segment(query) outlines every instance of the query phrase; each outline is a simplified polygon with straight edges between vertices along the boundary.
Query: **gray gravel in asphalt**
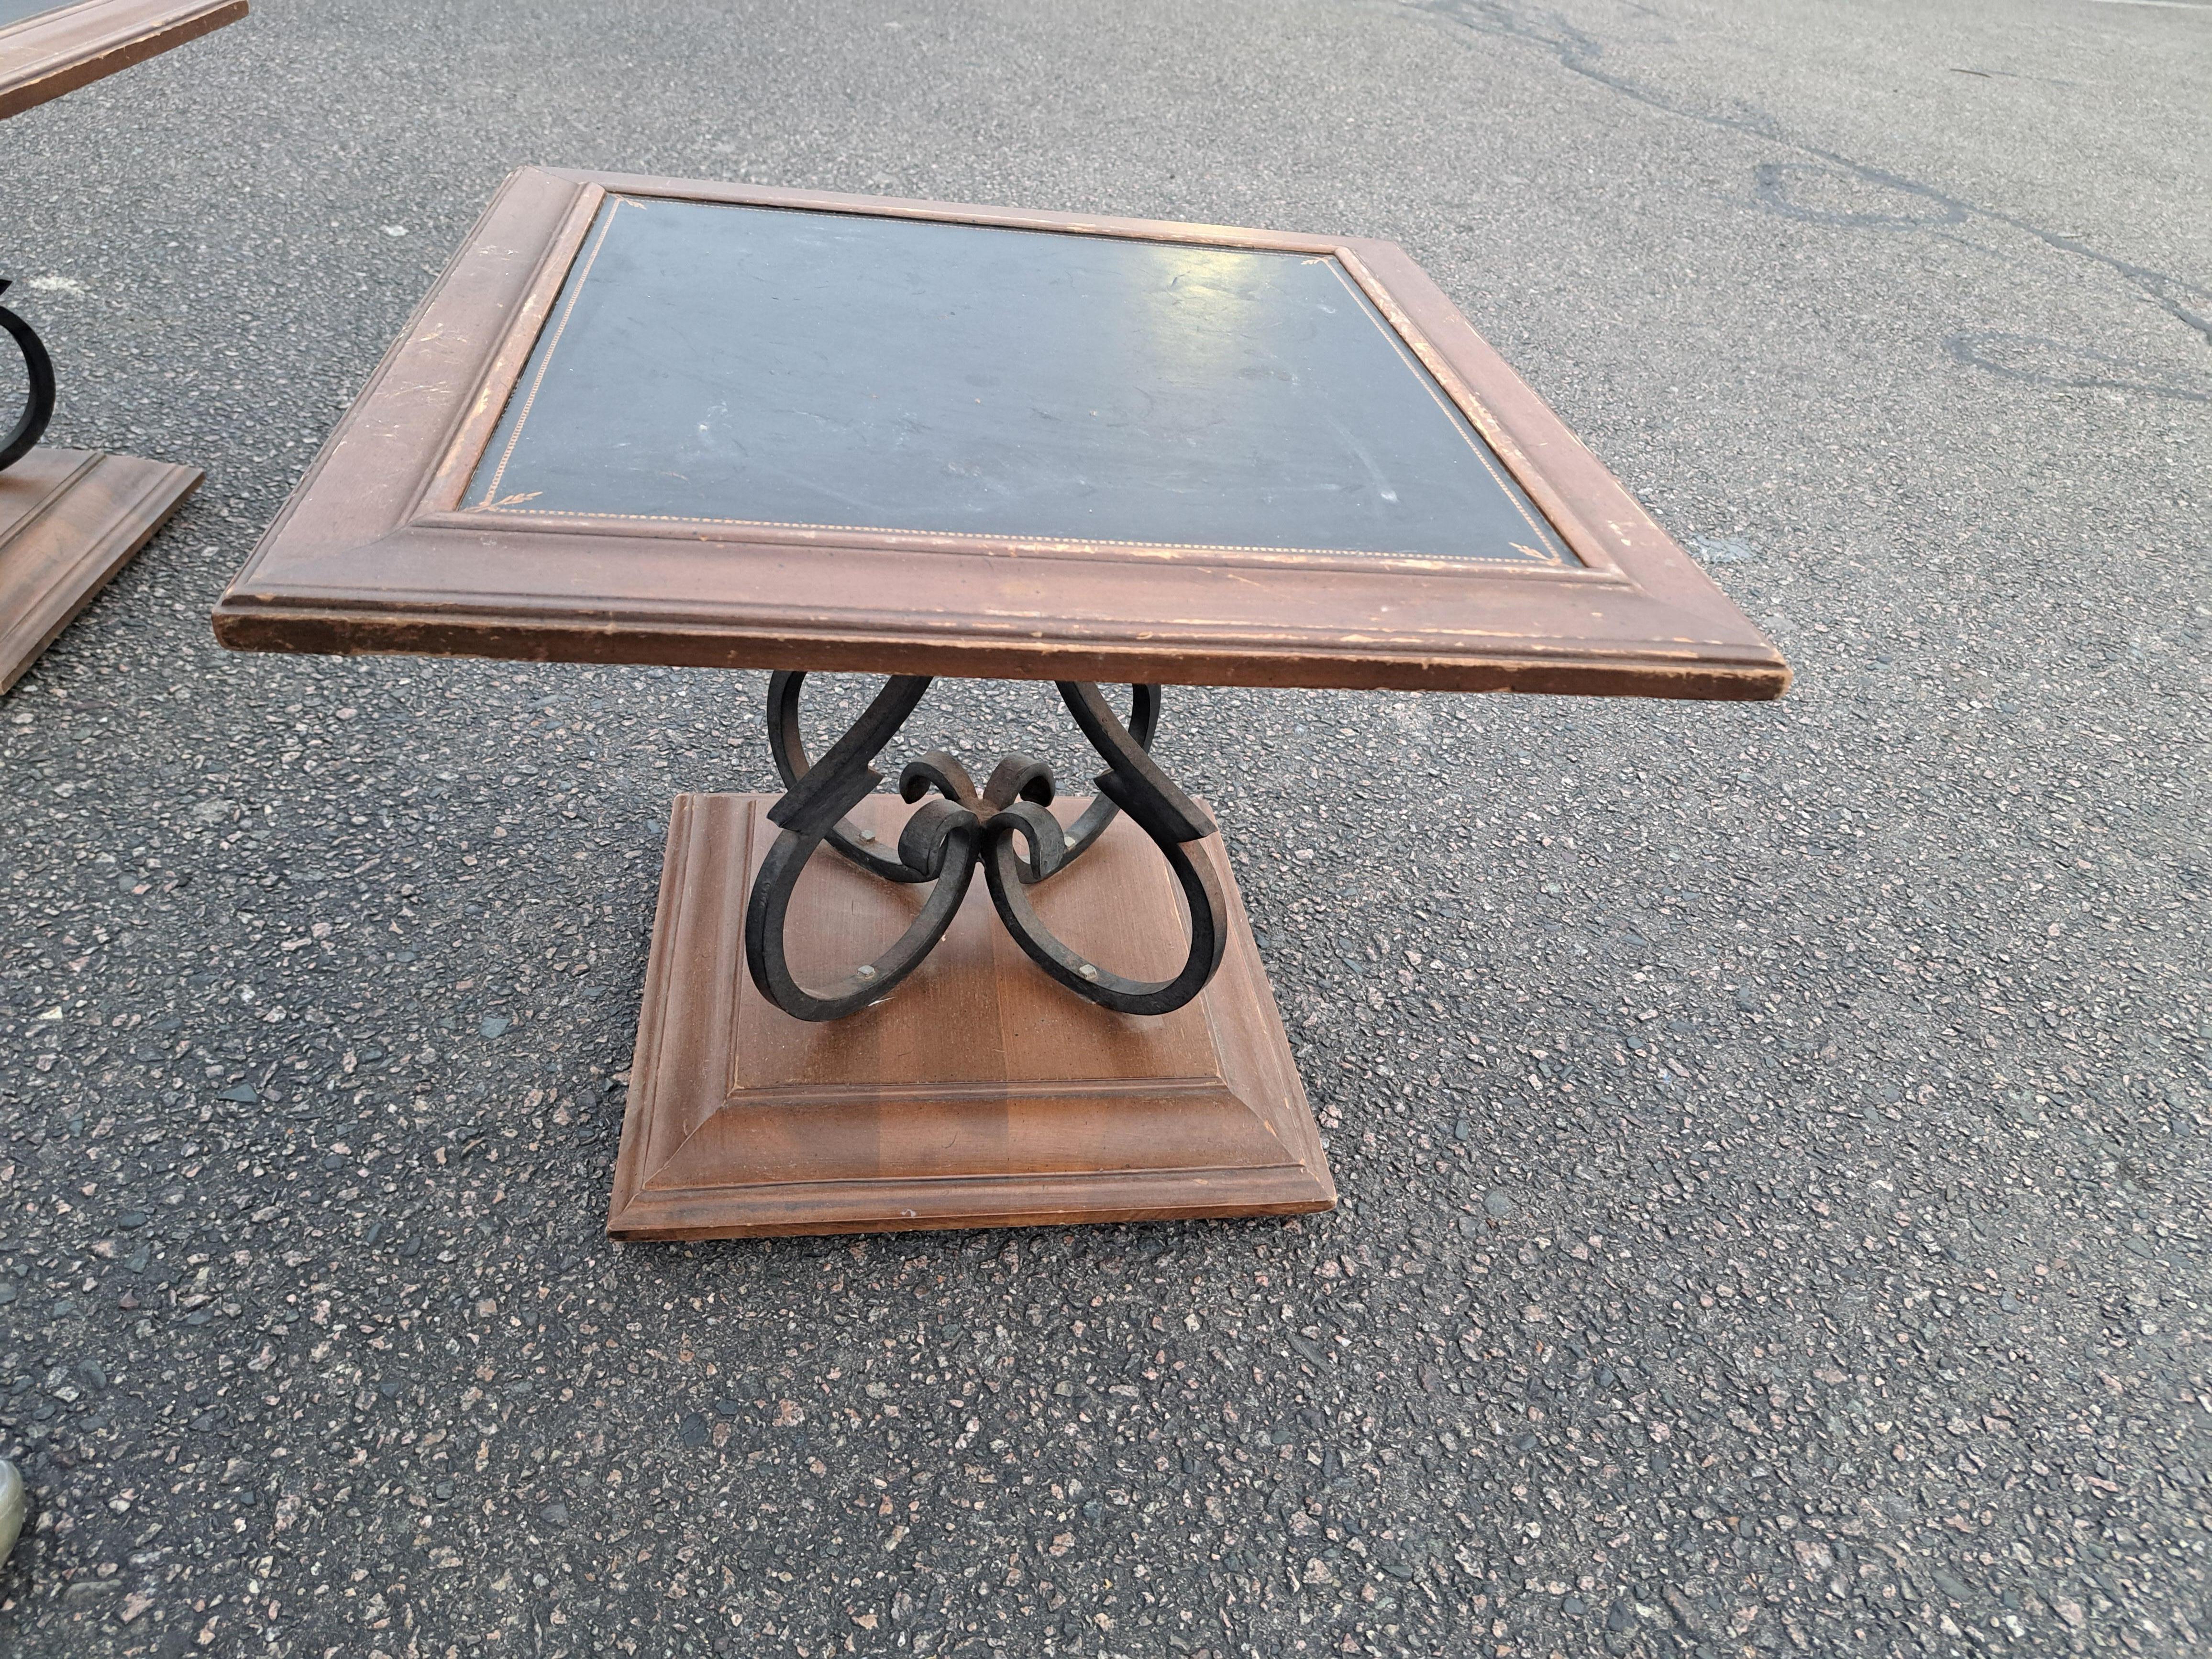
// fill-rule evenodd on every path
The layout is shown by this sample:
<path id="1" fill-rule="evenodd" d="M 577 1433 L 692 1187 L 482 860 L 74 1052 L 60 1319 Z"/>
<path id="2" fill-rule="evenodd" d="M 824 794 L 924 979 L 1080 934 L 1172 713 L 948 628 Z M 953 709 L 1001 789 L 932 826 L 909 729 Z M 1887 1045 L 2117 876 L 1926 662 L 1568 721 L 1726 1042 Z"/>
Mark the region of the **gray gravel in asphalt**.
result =
<path id="1" fill-rule="evenodd" d="M 2020 1653 L 2203 1650 L 2212 1400 L 2208 1368 L 2207 514 L 2212 432 L 2212 12 L 2067 0 L 1843 7 L 1279 0 L 1268 4 L 258 4 L 249 21 L 0 128 L 0 259 L 63 367 L 58 439 L 205 465 L 207 488 L 0 707 L 8 848 L 0 907 L 0 1448 L 27 1476 L 33 1516 L 0 1581 L 0 1646 L 21 1656 L 150 1655 Z M 1792 696 L 1759 708 L 1261 692 L 1171 692 L 1166 763 L 1218 810 L 1347 1201 L 1303 1222 L 613 1249 L 600 1232 L 669 795 L 769 783 L 756 676 L 223 655 L 205 612 L 507 168 L 532 161 L 1397 238 L 1797 663 Z M 914 741 L 1042 747 L 1086 776 L 1047 692 L 939 686 Z"/>

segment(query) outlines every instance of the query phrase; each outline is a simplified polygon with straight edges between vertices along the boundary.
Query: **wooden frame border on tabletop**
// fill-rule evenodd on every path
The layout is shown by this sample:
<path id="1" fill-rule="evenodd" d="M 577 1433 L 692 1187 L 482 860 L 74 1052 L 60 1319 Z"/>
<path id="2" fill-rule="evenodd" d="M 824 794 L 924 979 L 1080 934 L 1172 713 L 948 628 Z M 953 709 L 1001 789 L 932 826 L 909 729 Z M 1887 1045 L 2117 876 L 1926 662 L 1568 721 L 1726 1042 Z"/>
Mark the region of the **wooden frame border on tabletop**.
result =
<path id="1" fill-rule="evenodd" d="M 0 28 L 0 119 L 13 116 L 171 50 L 247 15 L 247 0 L 78 0 Z"/>
<path id="2" fill-rule="evenodd" d="M 349 653 L 372 652 L 1094 681 L 1532 691 L 1738 699 L 1778 696 L 1790 676 L 1779 653 L 1467 323 L 1451 302 L 1400 248 L 1371 240 L 527 167 L 508 179 L 214 613 L 217 637 L 235 648 Z M 1489 444 L 1580 562 L 1558 566 L 1263 549 L 1204 549 L 720 522 L 651 523 L 470 510 L 462 495 L 600 206 L 611 195 L 788 208 L 1314 254 L 1337 260 Z"/>

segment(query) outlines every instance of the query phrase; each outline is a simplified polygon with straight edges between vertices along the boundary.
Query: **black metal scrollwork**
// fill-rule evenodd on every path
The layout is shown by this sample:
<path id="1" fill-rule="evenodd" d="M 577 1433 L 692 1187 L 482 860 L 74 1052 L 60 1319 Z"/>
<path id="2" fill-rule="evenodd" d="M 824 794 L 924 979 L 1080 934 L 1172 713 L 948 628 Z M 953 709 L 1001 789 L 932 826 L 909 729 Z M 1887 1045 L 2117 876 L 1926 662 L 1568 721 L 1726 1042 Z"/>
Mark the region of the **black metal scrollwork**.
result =
<path id="1" fill-rule="evenodd" d="M 47 427 L 55 407 L 56 386 L 52 361 L 44 344 L 28 322 L 6 307 L 0 307 L 0 329 L 12 337 L 22 359 L 28 380 L 27 398 L 21 415 L 0 443 L 0 472 L 7 469 L 32 450 Z M 0 278 L 0 294 L 4 294 L 11 283 Z"/>
<path id="2" fill-rule="evenodd" d="M 781 832 L 757 872 L 748 904 L 745 936 L 748 969 L 763 994 L 796 1018 L 821 1022 L 842 1018 L 880 1000 L 926 959 L 957 912 L 980 862 L 1000 918 L 1026 953 L 1050 976 L 1085 999 L 1125 1013 L 1164 1014 L 1191 1000 L 1218 970 L 1225 947 L 1225 901 L 1210 861 L 1184 849 L 1215 831 L 1212 820 L 1168 780 L 1148 754 L 1161 708 L 1158 686 L 1135 685 L 1126 725 L 1090 683 L 1059 682 L 1062 699 L 1109 769 L 1098 777 L 1099 799 L 1065 828 L 1048 811 L 1057 792 L 1048 765 L 1020 753 L 1004 757 L 980 792 L 957 758 L 940 750 L 907 763 L 898 780 L 902 799 L 924 803 L 908 818 L 893 849 L 845 817 L 884 779 L 871 763 L 921 702 L 931 682 L 925 677 L 891 678 L 858 720 L 816 763 L 808 757 L 799 718 L 804 673 L 772 676 L 767 714 L 770 746 L 787 792 L 768 813 Z M 1060 941 L 1042 922 L 1024 890 L 1069 867 L 1123 811 L 1159 847 L 1182 890 L 1189 914 L 1189 942 L 1182 969 L 1165 981 L 1135 981 L 1087 960 Z M 936 887 L 901 938 L 875 959 L 827 988 L 808 989 L 792 975 L 784 947 L 789 901 L 808 860 L 823 843 L 874 876 L 901 884 L 934 883 Z"/>

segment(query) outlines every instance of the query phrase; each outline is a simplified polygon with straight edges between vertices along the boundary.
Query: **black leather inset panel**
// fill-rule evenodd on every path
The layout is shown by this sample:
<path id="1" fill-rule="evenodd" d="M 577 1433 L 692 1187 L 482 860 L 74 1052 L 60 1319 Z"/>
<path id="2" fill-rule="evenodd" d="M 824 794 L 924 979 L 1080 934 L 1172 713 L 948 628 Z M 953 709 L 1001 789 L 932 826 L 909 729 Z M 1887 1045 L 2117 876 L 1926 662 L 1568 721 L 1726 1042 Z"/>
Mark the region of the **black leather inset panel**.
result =
<path id="1" fill-rule="evenodd" d="M 1158 544 L 1287 548 L 1482 560 L 1571 562 L 1566 550 L 1474 429 L 1334 258 L 871 216 L 619 198 L 602 210 L 472 482 L 467 504 L 484 510 L 797 524 Z"/>

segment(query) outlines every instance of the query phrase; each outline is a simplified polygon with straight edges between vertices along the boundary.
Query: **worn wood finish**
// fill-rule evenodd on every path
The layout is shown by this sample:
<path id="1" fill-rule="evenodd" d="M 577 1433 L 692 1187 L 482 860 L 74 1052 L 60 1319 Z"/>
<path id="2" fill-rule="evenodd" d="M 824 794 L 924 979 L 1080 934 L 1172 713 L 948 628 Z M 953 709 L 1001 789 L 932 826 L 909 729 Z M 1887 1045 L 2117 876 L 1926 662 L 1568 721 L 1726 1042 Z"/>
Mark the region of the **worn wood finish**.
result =
<path id="1" fill-rule="evenodd" d="M 247 0 L 78 0 L 0 28 L 0 118 L 11 116 L 165 52 L 248 15 Z"/>
<path id="2" fill-rule="evenodd" d="M 39 447 L 0 475 L 0 694 L 14 685 L 58 635 L 197 488 L 204 474 L 190 467 L 83 451 Z"/>
<path id="3" fill-rule="evenodd" d="M 1014 678 L 1754 698 L 1779 696 L 1790 676 L 1780 655 L 1488 347 L 1401 249 L 1370 240 L 531 169 L 510 178 L 215 612 L 217 637 L 235 648 L 335 653 L 390 653 Z M 609 192 L 1307 253 L 1337 260 L 1476 427 L 1580 563 L 1522 567 L 1260 548 L 1194 549 L 789 526 L 624 521 L 469 511 L 462 496 L 598 210 Z"/>
<path id="4" fill-rule="evenodd" d="M 1229 893 L 1236 921 L 1223 969 L 1199 1000 L 1164 1018 L 1121 1017 L 1071 997 L 1033 967 L 999 924 L 980 879 L 930 960 L 880 1005 L 829 1026 L 793 1020 L 759 996 L 742 963 L 743 915 L 750 877 L 775 836 L 768 795 L 685 794 L 674 804 L 608 1230 L 622 1238 L 709 1237 L 1282 1214 L 1330 1208 L 1335 1188 L 1219 841 L 1203 842 Z M 1182 926 L 1170 877 L 1142 833 L 1122 818 L 1079 863 L 1035 891 L 1042 911 L 1079 948 L 1129 972 L 1168 971 Z M 916 889 L 882 883 L 824 853 L 811 864 L 793 904 L 793 967 L 817 981 L 880 949 L 921 902 Z M 879 793 L 854 815 L 892 843 L 908 807 Z M 1066 799 L 1054 808 L 1068 820 L 1086 803 Z"/>

